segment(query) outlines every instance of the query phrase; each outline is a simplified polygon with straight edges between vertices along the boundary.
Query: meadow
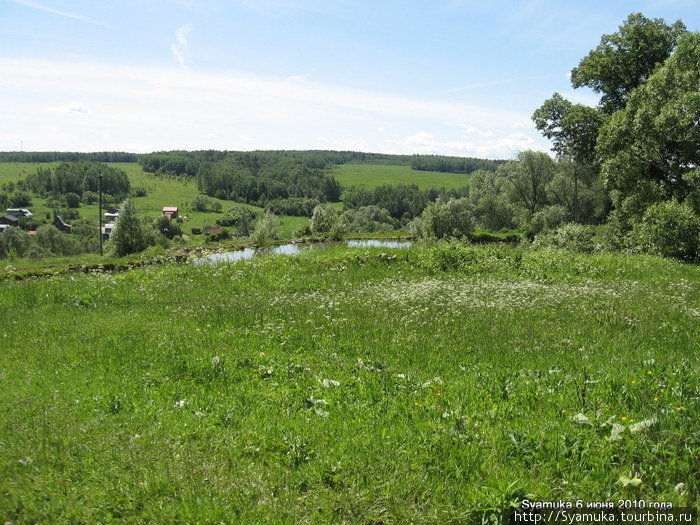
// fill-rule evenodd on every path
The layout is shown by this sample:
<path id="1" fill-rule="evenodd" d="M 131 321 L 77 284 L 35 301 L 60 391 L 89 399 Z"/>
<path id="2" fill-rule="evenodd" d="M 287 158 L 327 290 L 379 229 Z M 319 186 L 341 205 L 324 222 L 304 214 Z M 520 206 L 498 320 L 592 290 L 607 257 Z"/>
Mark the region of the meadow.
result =
<path id="1" fill-rule="evenodd" d="M 435 188 L 456 189 L 468 185 L 469 175 L 462 174 L 414 170 L 407 166 L 360 164 L 344 164 L 333 167 L 331 174 L 344 186 L 356 186 L 371 189 L 383 185 L 415 184 L 422 190 Z"/>
<path id="2" fill-rule="evenodd" d="M 700 267 L 651 256 L 611 254 L 588 255 L 500 246 L 474 247 L 452 243 L 400 249 L 354 249 L 337 246 L 292 257 L 270 256 L 222 266 L 167 265 L 118 273 L 91 273 L 0 283 L 0 379 L 0 518 L 8 522 L 83 523 L 470 523 L 482 509 L 501 509 L 522 499 L 612 501 L 627 497 L 697 506 L 699 417 Z"/>
<path id="3" fill-rule="evenodd" d="M 216 220 L 221 216 L 221 212 L 202 212 L 191 209 L 190 203 L 199 193 L 196 181 L 183 178 L 157 176 L 143 171 L 138 163 L 107 163 L 108 165 L 124 170 L 129 178 L 132 188 L 145 188 L 147 196 L 132 198 L 144 217 L 155 217 L 161 214 L 163 206 L 178 206 L 180 213 L 188 218 L 183 225 L 184 232 L 190 234 L 192 227 L 202 229 L 205 225 L 216 226 Z M 0 184 L 7 182 L 17 182 L 41 167 L 51 167 L 59 164 L 58 162 L 48 163 L 18 163 L 0 162 Z M 281 234 L 286 237 L 291 237 L 292 232 L 306 219 L 298 217 L 280 216 Z M 53 210 L 46 205 L 45 199 L 34 196 L 30 208 L 42 221 L 48 216 L 52 218 Z M 223 211 L 231 207 L 239 206 L 261 211 L 263 209 L 251 205 L 209 197 L 211 201 L 220 203 Z M 78 211 L 82 217 L 98 217 L 98 205 L 81 205 Z"/>

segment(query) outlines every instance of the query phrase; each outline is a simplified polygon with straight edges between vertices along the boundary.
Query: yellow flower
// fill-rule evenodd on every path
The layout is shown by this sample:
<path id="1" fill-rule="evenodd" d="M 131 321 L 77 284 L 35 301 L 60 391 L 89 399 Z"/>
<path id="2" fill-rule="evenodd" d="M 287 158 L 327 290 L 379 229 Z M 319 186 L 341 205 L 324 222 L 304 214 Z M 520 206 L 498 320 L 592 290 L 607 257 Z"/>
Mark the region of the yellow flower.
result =
<path id="1" fill-rule="evenodd" d="M 626 421 L 627 419 L 627 417 L 623 417 L 625 416 L 621 417 L 622 422 L 623 421 Z"/>
<path id="2" fill-rule="evenodd" d="M 636 420 L 634 419 L 630 419 L 629 422 L 632 423 Z"/>
<path id="3" fill-rule="evenodd" d="M 632 384 L 636 384 L 636 380 L 632 380 L 631 382 Z"/>
<path id="4" fill-rule="evenodd" d="M 676 410 L 679 411 L 683 410 L 683 408 L 681 407 L 677 407 Z"/>
<path id="5" fill-rule="evenodd" d="M 657 401 L 658 401 L 658 397 L 656 397 L 652 400 Z"/>
<path id="6" fill-rule="evenodd" d="M 648 375 L 652 375 L 652 371 L 648 371 L 647 373 Z"/>

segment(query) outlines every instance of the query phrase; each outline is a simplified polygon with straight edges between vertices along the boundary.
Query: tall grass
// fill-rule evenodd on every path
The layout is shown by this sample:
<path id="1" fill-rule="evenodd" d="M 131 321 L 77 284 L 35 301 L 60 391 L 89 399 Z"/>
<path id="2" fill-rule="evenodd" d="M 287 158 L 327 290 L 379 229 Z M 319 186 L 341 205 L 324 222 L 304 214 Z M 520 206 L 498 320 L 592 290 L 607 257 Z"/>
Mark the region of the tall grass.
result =
<path id="1" fill-rule="evenodd" d="M 111 522 L 274 522 L 427 523 L 468 522 L 478 509 L 501 508 L 522 498 L 604 500 L 643 498 L 693 506 L 697 502 L 698 370 L 700 331 L 700 268 L 652 257 L 533 252 L 504 247 L 465 248 L 458 245 L 435 245 L 404 250 L 329 248 L 291 257 L 267 257 L 221 266 L 167 266 L 118 274 L 76 275 L 0 284 L 0 414 L 0 518 L 14 522 L 80 523 Z M 624 483 L 627 478 L 642 479 L 639 485 Z"/>

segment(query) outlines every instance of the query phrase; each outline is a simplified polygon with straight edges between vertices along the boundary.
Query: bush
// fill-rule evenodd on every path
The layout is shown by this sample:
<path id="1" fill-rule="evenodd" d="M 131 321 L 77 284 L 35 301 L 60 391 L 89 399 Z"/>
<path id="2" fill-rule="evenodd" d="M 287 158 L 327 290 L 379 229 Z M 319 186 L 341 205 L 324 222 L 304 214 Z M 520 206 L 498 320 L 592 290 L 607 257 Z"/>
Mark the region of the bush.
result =
<path id="1" fill-rule="evenodd" d="M 64 256 L 80 254 L 83 250 L 79 240 L 74 236 L 69 234 L 63 233 L 54 226 L 46 224 L 38 228 L 36 232 L 35 242 L 40 247 L 42 252 L 50 254 Z"/>
<path id="2" fill-rule="evenodd" d="M 568 213 L 565 207 L 558 205 L 552 205 L 544 207 L 532 216 L 531 223 L 533 233 L 538 233 L 542 231 L 554 229 L 562 225 L 567 221 Z"/>
<path id="3" fill-rule="evenodd" d="M 191 204 L 191 208 L 196 211 L 202 212 L 206 212 L 211 205 L 212 201 L 210 198 L 203 195 L 198 195 L 192 200 Z"/>
<path id="4" fill-rule="evenodd" d="M 14 227 L 8 227 L 0 236 L 0 258 L 11 257 L 21 257 L 25 256 L 30 246 L 30 237 L 26 232 Z"/>
<path id="5" fill-rule="evenodd" d="M 175 236 L 181 236 L 182 232 L 178 222 L 172 221 L 167 217 L 161 215 L 154 220 L 154 226 L 156 231 L 168 239 L 171 239 Z"/>
<path id="6" fill-rule="evenodd" d="M 315 207 L 312 214 L 310 225 L 311 230 L 313 234 L 325 234 L 331 232 L 338 220 L 338 214 L 334 208 L 327 204 L 322 204 Z"/>
<path id="7" fill-rule="evenodd" d="M 474 228 L 474 217 L 471 205 L 467 198 L 451 199 L 447 201 L 439 200 L 433 203 L 428 204 L 421 216 L 412 222 L 409 227 L 416 237 L 423 238 L 461 238 L 467 236 Z"/>
<path id="8" fill-rule="evenodd" d="M 235 234 L 239 236 L 247 236 L 250 232 L 251 226 L 255 220 L 259 216 L 258 213 L 248 208 L 241 206 L 236 206 L 228 209 L 225 213 L 222 218 L 216 220 L 216 225 L 223 227 L 230 227 L 235 229 Z"/>
<path id="9" fill-rule="evenodd" d="M 298 225 L 295 229 L 293 233 L 293 237 L 303 237 L 310 236 L 312 233 L 310 227 L 310 221 L 305 221 Z"/>
<path id="10" fill-rule="evenodd" d="M 279 240 L 280 236 L 279 229 L 279 223 L 277 218 L 273 213 L 266 212 L 255 224 L 253 232 L 250 237 L 253 242 L 258 246 L 262 246 L 270 244 L 275 241 Z"/>
<path id="11" fill-rule="evenodd" d="M 345 230 L 360 233 L 366 233 L 385 232 L 394 230 L 397 223 L 391 216 L 387 210 L 374 205 L 370 205 L 361 207 L 357 209 L 345 211 L 339 218 L 339 222 L 341 223 Z"/>
<path id="12" fill-rule="evenodd" d="M 82 193 L 82 197 L 81 199 L 83 203 L 89 205 L 97 203 L 99 199 L 99 197 L 98 193 L 88 190 Z"/>
<path id="13" fill-rule="evenodd" d="M 632 235 L 633 241 L 639 248 L 649 253 L 686 260 L 693 260 L 699 258 L 700 244 L 700 217 L 694 213 L 690 206 L 671 201 L 654 204 L 648 208 L 639 224 L 635 225 Z"/>
<path id="14" fill-rule="evenodd" d="M 573 251 L 585 253 L 592 253 L 595 247 L 593 240 L 594 232 L 590 227 L 575 223 L 563 224 L 559 229 L 546 231 L 537 235 L 533 243 L 533 247 L 542 248 L 548 248 L 567 249 Z"/>
<path id="15" fill-rule="evenodd" d="M 77 208 L 80 206 L 81 198 L 78 194 L 70 192 L 66 193 L 64 197 L 67 208 Z"/>

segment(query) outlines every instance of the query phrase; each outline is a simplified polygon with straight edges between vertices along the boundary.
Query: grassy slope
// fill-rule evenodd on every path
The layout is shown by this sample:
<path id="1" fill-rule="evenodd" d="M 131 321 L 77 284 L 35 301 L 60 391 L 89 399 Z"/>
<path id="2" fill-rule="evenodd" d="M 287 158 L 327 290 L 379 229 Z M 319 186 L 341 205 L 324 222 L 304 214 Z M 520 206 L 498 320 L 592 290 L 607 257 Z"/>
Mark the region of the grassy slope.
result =
<path id="1" fill-rule="evenodd" d="M 405 166 L 350 164 L 335 166 L 331 173 L 344 187 L 353 185 L 368 188 L 374 188 L 381 185 L 415 184 L 422 189 L 440 188 L 453 189 L 462 187 L 468 184 L 469 176 L 463 174 L 417 171 Z"/>
<path id="2" fill-rule="evenodd" d="M 147 189 L 148 194 L 144 197 L 138 197 L 133 200 L 145 216 L 154 217 L 160 214 L 163 206 L 178 206 L 181 214 L 190 218 L 183 226 L 184 232 L 189 234 L 192 227 L 201 228 L 205 225 L 215 226 L 215 221 L 221 215 L 213 212 L 206 213 L 198 212 L 190 209 L 189 204 L 199 192 L 195 181 L 159 177 L 143 172 L 140 165 L 133 163 L 108 163 L 110 165 L 124 170 L 128 175 L 133 187 L 142 187 Z M 0 183 L 19 180 L 29 174 L 35 172 L 38 167 L 52 166 L 59 163 L 34 164 L 10 163 L 0 163 Z M 282 234 L 288 237 L 304 219 L 296 217 L 280 216 Z M 45 220 L 46 214 L 53 211 L 46 206 L 44 199 L 34 197 L 31 209 L 41 220 Z M 78 212 L 84 217 L 98 217 L 98 205 L 81 205 Z M 260 210 L 260 208 L 240 203 L 212 198 L 212 200 L 221 202 L 223 211 L 232 206 L 242 206 Z"/>
<path id="3" fill-rule="evenodd" d="M 2 388 L 0 392 L 0 518 L 14 522 L 91 523 L 122 519 L 126 522 L 352 522 L 470 522 L 470 510 L 502 506 L 529 493 L 537 500 L 585 500 L 650 499 L 693 505 L 697 492 L 698 378 L 700 268 L 652 257 L 511 251 L 507 248 L 374 250 L 336 248 L 291 258 L 269 258 L 218 267 L 169 266 L 114 275 L 82 275 L 0 284 Z M 636 488 L 622 486 L 619 477 L 639 475 L 643 482 Z M 690 500 L 673 493 L 678 482 L 688 483 Z M 634 433 L 632 424 L 658 417 L 651 427 Z M 620 440 L 611 440 L 614 422 L 622 431 Z M 462 269 L 439 271 L 458 260 Z"/>

